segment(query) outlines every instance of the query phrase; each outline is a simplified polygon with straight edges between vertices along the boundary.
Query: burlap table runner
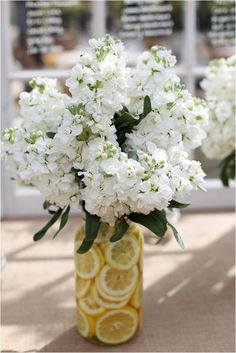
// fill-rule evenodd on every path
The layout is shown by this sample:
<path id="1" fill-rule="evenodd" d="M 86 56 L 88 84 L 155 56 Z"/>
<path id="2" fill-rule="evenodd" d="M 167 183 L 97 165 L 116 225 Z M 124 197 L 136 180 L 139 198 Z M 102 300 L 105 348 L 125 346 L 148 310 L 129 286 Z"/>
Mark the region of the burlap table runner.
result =
<path id="1" fill-rule="evenodd" d="M 2 273 L 2 351 L 82 352 L 234 352 L 234 281 L 233 277 L 234 255 L 234 218 L 232 213 L 218 213 L 216 214 L 188 214 L 181 217 L 178 227 L 185 241 L 186 250 L 182 251 L 173 240 L 165 245 L 156 247 L 147 243 L 145 244 L 144 273 L 145 303 L 143 327 L 138 336 L 127 344 L 115 347 L 96 346 L 87 342 L 78 335 L 75 328 L 74 286 L 72 253 L 73 249 L 73 235 L 78 223 L 78 218 L 73 218 L 64 234 L 59 235 L 57 240 L 52 240 L 48 237 L 37 244 L 32 242 L 32 235 L 36 229 L 44 223 L 43 219 L 36 220 L 6 221 L 2 224 L 3 251 L 7 257 L 7 264 Z"/>

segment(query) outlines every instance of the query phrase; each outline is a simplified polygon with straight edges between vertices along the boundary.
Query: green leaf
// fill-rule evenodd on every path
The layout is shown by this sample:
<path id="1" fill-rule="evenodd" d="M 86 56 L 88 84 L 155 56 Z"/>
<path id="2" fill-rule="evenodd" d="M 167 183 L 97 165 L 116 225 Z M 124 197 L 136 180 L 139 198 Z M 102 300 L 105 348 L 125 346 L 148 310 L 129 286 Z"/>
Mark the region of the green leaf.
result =
<path id="1" fill-rule="evenodd" d="M 142 225 L 150 230 L 156 235 L 159 237 L 163 237 L 167 229 L 167 221 L 166 217 L 164 213 L 158 210 L 153 211 L 147 215 L 146 215 L 139 213 L 132 213 L 127 216 L 131 221 L 138 223 Z"/>
<path id="2" fill-rule="evenodd" d="M 143 113 L 138 116 L 134 116 L 134 115 L 130 113 L 126 107 L 123 107 L 122 111 L 115 113 L 113 120 L 113 122 L 116 128 L 117 132 L 117 139 L 120 147 L 122 148 L 122 146 L 125 142 L 126 137 L 125 137 L 127 133 L 131 133 L 134 127 L 138 125 L 142 119 L 144 119 L 151 111 L 152 110 L 151 105 L 151 101 L 149 96 L 145 96 L 144 100 Z"/>
<path id="3" fill-rule="evenodd" d="M 183 241 L 180 235 L 175 227 L 169 223 L 167 224 L 172 228 L 173 232 L 174 235 L 176 240 L 182 249 L 186 248 L 184 246 L 184 245 Z"/>
<path id="4" fill-rule="evenodd" d="M 136 118 L 135 116 L 128 112 L 125 112 L 123 113 L 115 119 L 114 123 L 115 123 L 116 128 L 120 129 L 124 127 L 137 125 L 139 121 L 139 118 Z"/>
<path id="5" fill-rule="evenodd" d="M 58 234 L 64 227 L 67 223 L 69 217 L 70 207 L 71 206 L 67 206 L 66 210 L 64 212 L 61 217 L 60 225 L 58 231 L 54 234 L 53 239 L 58 235 Z"/>
<path id="6" fill-rule="evenodd" d="M 57 133 L 51 132 L 47 132 L 46 134 L 48 138 L 53 139 L 56 134 Z"/>
<path id="7" fill-rule="evenodd" d="M 170 102 L 166 104 L 168 110 L 170 110 L 174 107 L 176 103 L 174 102 Z M 197 116 L 196 118 L 198 120 L 199 120 Z"/>
<path id="8" fill-rule="evenodd" d="M 119 145 L 122 149 L 122 145 L 125 143 L 126 137 L 126 133 L 130 133 L 132 130 L 132 128 L 130 127 L 125 128 L 127 129 L 121 129 L 117 130 L 117 140 L 119 144 Z"/>
<path id="9" fill-rule="evenodd" d="M 86 214 L 85 231 L 85 240 L 88 241 L 93 241 L 97 236 L 99 229 L 101 225 L 100 219 L 97 215 L 93 215 L 89 214 L 86 210 Z"/>
<path id="10" fill-rule="evenodd" d="M 131 150 L 127 153 L 129 159 L 132 159 L 138 161 L 138 156 L 136 152 L 137 151 Z"/>
<path id="11" fill-rule="evenodd" d="M 88 240 L 84 239 L 81 245 L 77 251 L 75 252 L 82 254 L 86 253 L 92 246 L 94 241 L 95 240 Z"/>
<path id="12" fill-rule="evenodd" d="M 55 213 L 49 222 L 40 230 L 38 232 L 34 234 L 33 239 L 35 241 L 37 241 L 41 239 L 46 233 L 49 229 L 60 217 L 63 210 L 60 207 Z"/>
<path id="13" fill-rule="evenodd" d="M 89 137 L 90 129 L 89 127 L 85 127 L 80 135 L 77 135 L 76 138 L 77 141 L 82 141 L 87 142 Z"/>
<path id="14" fill-rule="evenodd" d="M 45 200 L 43 204 L 43 209 L 45 210 L 49 208 L 50 204 L 50 202 L 46 200 Z"/>
<path id="15" fill-rule="evenodd" d="M 227 175 L 227 168 L 225 167 L 224 169 L 223 167 L 220 173 L 220 178 L 224 186 L 227 187 L 229 186 L 229 179 Z"/>
<path id="16" fill-rule="evenodd" d="M 188 207 L 190 204 L 186 204 L 178 202 L 174 200 L 171 200 L 168 206 L 168 208 L 180 208 L 180 209 Z"/>
<path id="17" fill-rule="evenodd" d="M 123 217 L 122 217 L 118 225 L 118 228 L 115 234 L 110 238 L 110 242 L 115 242 L 120 240 L 124 235 L 127 231 L 129 227 L 129 224 L 127 223 Z"/>
<path id="18" fill-rule="evenodd" d="M 29 85 L 32 89 L 36 89 L 34 88 L 38 89 L 38 90 L 41 94 L 43 93 L 45 89 L 45 85 L 44 84 L 40 84 L 36 82 L 36 79 L 33 79 L 29 81 Z"/>
<path id="19" fill-rule="evenodd" d="M 235 151 L 233 151 L 233 152 L 223 159 L 219 164 L 220 167 L 226 165 L 224 164 L 228 164 L 230 161 L 230 160 L 235 158 Z"/>
<path id="20" fill-rule="evenodd" d="M 125 106 L 124 105 L 121 111 L 121 114 L 125 112 L 129 112 L 128 108 Z"/>
<path id="21" fill-rule="evenodd" d="M 149 96 L 145 96 L 144 101 L 143 111 L 142 118 L 143 119 L 152 111 L 151 100 Z"/>
<path id="22" fill-rule="evenodd" d="M 219 165 L 220 169 L 220 177 L 224 186 L 228 187 L 229 185 L 229 180 L 235 178 L 235 151 L 232 152 L 232 153 L 221 161 Z"/>

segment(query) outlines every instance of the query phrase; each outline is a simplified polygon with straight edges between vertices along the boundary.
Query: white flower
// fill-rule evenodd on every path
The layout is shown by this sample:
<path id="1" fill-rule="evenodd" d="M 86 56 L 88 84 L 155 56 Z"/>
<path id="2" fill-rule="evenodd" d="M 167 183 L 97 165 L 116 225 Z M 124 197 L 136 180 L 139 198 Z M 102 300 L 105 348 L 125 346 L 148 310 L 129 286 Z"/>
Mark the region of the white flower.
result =
<path id="1" fill-rule="evenodd" d="M 49 131 L 54 133 L 55 131 L 62 120 L 65 109 L 65 103 L 68 98 L 67 96 L 59 92 L 56 88 L 56 80 L 45 78 L 37 78 L 31 80 L 30 84 L 33 89 L 30 93 L 25 92 L 21 93 L 19 102 L 21 111 L 21 115 L 23 122 L 24 127 L 28 130 L 35 130 L 39 129 L 45 132 Z"/>
<path id="2" fill-rule="evenodd" d="M 207 71 L 206 78 L 202 81 L 201 86 L 206 92 L 206 97 L 209 110 L 210 119 L 208 127 L 206 128 L 207 138 L 203 141 L 202 150 L 208 158 L 223 159 L 233 152 L 235 148 L 235 87 L 236 83 L 235 79 L 236 75 L 236 56 L 233 56 L 227 59 L 221 59 L 213 60 L 210 64 Z"/>

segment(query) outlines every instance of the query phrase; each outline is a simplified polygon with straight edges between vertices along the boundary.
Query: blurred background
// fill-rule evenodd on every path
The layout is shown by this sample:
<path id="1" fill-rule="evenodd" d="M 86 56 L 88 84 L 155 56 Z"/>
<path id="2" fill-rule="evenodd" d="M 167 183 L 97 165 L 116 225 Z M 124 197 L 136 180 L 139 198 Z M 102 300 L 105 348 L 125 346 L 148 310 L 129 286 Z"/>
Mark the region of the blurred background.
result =
<path id="1" fill-rule="evenodd" d="M 61 90 L 66 92 L 64 81 L 69 76 L 71 68 L 75 65 L 81 52 L 86 48 L 88 39 L 92 37 L 99 37 L 107 33 L 117 36 L 124 42 L 127 50 L 127 59 L 130 66 L 134 66 L 137 54 L 156 44 L 161 44 L 172 50 L 178 61 L 175 71 L 194 96 L 205 97 L 199 83 L 204 76 L 206 68 L 210 60 L 221 57 L 227 57 L 234 54 L 235 14 L 235 1 L 230 1 L 50 1 L 2 1 L 1 21 L 2 29 L 2 128 L 17 124 L 19 93 L 29 90 L 28 82 L 32 77 L 43 76 L 58 78 L 58 83 Z M 2 218 L 43 215 L 41 196 L 35 189 L 17 184 L 9 178 L 3 165 L 2 172 Z M 233 188 L 223 188 L 218 178 L 217 161 L 205 159 L 200 150 L 196 150 L 194 157 L 202 162 L 204 170 L 207 174 L 207 193 L 195 192 L 192 198 L 192 209 L 228 209 L 234 206 L 234 197 Z"/>

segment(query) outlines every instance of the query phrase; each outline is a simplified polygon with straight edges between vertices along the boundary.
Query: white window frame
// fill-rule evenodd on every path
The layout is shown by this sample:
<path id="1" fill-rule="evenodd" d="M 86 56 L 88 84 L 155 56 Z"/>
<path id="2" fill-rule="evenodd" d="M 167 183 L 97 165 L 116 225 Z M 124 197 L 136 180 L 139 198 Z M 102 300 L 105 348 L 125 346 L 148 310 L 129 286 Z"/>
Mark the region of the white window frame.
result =
<path id="1" fill-rule="evenodd" d="M 1 11 L 2 59 L 1 67 L 2 73 L 2 103 L 1 107 L 2 121 L 2 128 L 8 127 L 11 120 L 7 117 L 13 117 L 13 112 L 12 110 L 13 104 L 10 93 L 10 85 L 13 80 L 27 80 L 37 76 L 42 76 L 65 79 L 69 76 L 71 70 L 63 70 L 57 69 L 49 70 L 45 69 L 39 70 L 13 70 L 13 61 L 11 49 L 10 26 L 10 1 L 1 1 Z M 10 180 L 8 175 L 3 166 L 2 171 L 2 216 L 7 217 L 29 216 L 45 214 L 41 206 L 43 199 L 39 192 L 35 189 L 27 187 L 21 187 Z M 205 72 L 205 67 L 197 66 L 196 59 L 196 39 L 197 35 L 196 20 L 196 10 L 197 0 L 184 1 L 184 33 L 185 33 L 183 46 L 184 50 L 183 55 L 183 62 L 180 66 L 176 68 L 176 73 L 184 79 L 187 87 L 194 96 L 195 93 L 195 82 L 196 78 L 204 76 Z M 191 209 L 211 209 L 230 208 L 234 207 L 234 189 L 232 186 L 228 188 L 223 188 L 220 181 L 216 179 L 207 179 L 206 186 L 208 192 L 197 191 L 192 194 L 192 202 Z M 91 32 L 93 37 L 99 37 L 104 35 L 106 31 L 106 1 L 91 1 L 92 6 L 93 20 L 91 26 Z"/>

